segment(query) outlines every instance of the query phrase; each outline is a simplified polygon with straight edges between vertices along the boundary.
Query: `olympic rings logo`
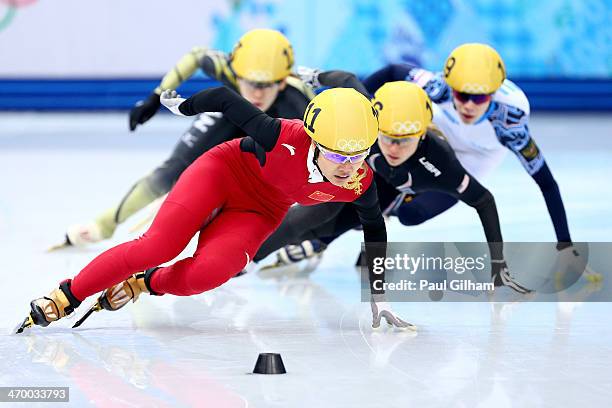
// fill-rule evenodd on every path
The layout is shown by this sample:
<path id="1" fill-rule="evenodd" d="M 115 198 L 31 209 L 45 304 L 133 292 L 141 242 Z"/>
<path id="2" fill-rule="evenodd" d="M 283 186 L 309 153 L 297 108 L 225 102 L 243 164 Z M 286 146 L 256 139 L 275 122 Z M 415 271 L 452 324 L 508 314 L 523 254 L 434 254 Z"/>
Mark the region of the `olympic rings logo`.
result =
<path id="1" fill-rule="evenodd" d="M 365 140 L 347 139 L 339 139 L 336 143 L 337 150 L 344 152 L 348 152 L 361 151 L 367 148 Z"/>
<path id="2" fill-rule="evenodd" d="M 392 133 L 398 135 L 413 134 L 421 131 L 422 127 L 422 123 L 419 121 L 409 121 L 401 122 L 397 121 L 392 123 Z"/>
<path id="3" fill-rule="evenodd" d="M 461 92 L 473 94 L 486 94 L 490 93 L 489 90 L 489 86 L 485 84 L 484 84 L 465 83 L 462 87 L 460 91 Z"/>
<path id="4" fill-rule="evenodd" d="M 246 72 L 245 78 L 249 80 L 249 81 L 258 82 L 271 82 L 273 81 L 273 77 L 271 72 L 269 71 L 255 70 L 250 70 Z"/>

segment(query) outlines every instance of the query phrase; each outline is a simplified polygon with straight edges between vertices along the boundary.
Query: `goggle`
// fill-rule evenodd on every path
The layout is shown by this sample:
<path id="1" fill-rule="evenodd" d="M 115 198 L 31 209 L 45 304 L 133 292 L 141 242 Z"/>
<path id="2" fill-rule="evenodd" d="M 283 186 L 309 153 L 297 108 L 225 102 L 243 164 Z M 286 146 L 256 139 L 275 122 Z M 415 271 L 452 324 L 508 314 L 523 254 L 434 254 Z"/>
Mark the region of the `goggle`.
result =
<path id="1" fill-rule="evenodd" d="M 242 80 L 251 88 L 263 90 L 264 89 L 269 89 L 278 85 L 282 81 L 268 82 L 264 82 L 250 81 L 246 79 L 242 78 L 239 78 Z"/>
<path id="2" fill-rule="evenodd" d="M 349 155 L 331 150 L 324 147 L 317 143 L 317 146 L 323 157 L 332 162 L 338 164 L 343 164 L 349 162 L 353 164 L 364 160 L 368 156 L 370 149 L 368 149 L 357 154 Z"/>
<path id="3" fill-rule="evenodd" d="M 382 133 L 379 133 L 379 140 L 385 144 L 387 145 L 391 145 L 396 144 L 401 146 L 409 142 L 414 139 L 416 138 L 414 137 L 400 137 L 402 138 L 388 136 Z"/>
<path id="4" fill-rule="evenodd" d="M 492 97 L 491 94 L 472 94 L 460 92 L 453 90 L 453 94 L 456 99 L 463 103 L 466 103 L 471 100 L 475 104 L 479 105 L 490 101 Z"/>

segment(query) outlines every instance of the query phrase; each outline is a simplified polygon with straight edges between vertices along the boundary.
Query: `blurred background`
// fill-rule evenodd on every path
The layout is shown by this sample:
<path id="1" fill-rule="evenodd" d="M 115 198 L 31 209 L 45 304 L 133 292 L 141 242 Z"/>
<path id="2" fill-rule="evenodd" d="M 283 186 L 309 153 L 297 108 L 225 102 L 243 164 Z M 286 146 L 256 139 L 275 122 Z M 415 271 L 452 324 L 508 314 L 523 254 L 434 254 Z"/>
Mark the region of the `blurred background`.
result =
<path id="1" fill-rule="evenodd" d="M 439 71 L 448 53 L 460 43 L 475 41 L 488 43 L 497 49 L 505 61 L 509 77 L 522 87 L 530 99 L 532 110 L 608 110 L 612 108 L 612 0 L 550 0 L 539 2 L 523 0 L 383 0 L 320 0 L 298 1 L 266 0 L 175 0 L 171 2 L 140 0 L 0 0 L 0 110 L 108 110 L 127 109 L 150 92 L 178 59 L 197 44 L 229 52 L 237 39 L 248 29 L 263 27 L 274 28 L 283 32 L 293 43 L 297 64 L 330 69 L 345 69 L 364 76 L 391 62 L 415 62 L 433 71 Z M 197 76 L 181 90 L 187 95 L 213 82 Z"/>

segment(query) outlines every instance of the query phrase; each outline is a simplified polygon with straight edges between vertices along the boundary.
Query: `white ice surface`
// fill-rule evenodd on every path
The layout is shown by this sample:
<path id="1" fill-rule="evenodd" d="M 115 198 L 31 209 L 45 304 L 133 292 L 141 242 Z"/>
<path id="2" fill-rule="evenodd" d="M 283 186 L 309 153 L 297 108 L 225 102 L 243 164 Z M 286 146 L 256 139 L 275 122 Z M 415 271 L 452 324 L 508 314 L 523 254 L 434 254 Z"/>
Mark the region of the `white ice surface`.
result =
<path id="1" fill-rule="evenodd" d="M 233 407 L 562 407 L 571 406 L 608 407 L 612 398 L 612 306 L 607 303 L 558 304 L 548 303 L 497 305 L 482 303 L 425 303 L 393 304 L 396 311 L 420 327 L 418 333 L 371 332 L 369 305 L 360 303 L 358 277 L 352 266 L 361 238 L 359 231 L 346 234 L 327 251 L 322 263 L 309 278 L 279 282 L 250 275 L 235 279 L 215 291 L 188 298 L 146 297 L 118 312 L 95 313 L 79 330 L 68 329 L 74 320 L 64 321 L 17 336 L 5 334 L 27 314 L 29 301 L 48 292 L 63 278 L 70 277 L 105 248 L 135 236 L 128 232 L 130 225 L 122 226 L 113 240 L 91 248 L 46 254 L 44 248 L 61 240 L 67 224 L 87 221 L 121 198 L 134 181 L 163 161 L 190 120 L 160 115 L 134 133 L 128 133 L 126 114 L 0 114 L 0 386 L 69 386 L 71 406 L 131 407 L 178 406 Z M 612 119 L 609 115 L 534 115 L 531 129 L 561 188 L 574 241 L 608 241 L 611 229 Z M 538 187 L 510 154 L 498 172 L 484 183 L 495 196 L 506 241 L 554 241 L 554 232 Z M 484 237 L 476 214 L 466 205 L 459 205 L 439 217 L 415 228 L 403 228 L 394 220 L 389 225 L 391 241 L 481 241 Z M 264 376 L 251 374 L 258 352 L 281 352 L 288 375 Z M 132 225 L 144 217 L 145 213 L 135 216 Z"/>

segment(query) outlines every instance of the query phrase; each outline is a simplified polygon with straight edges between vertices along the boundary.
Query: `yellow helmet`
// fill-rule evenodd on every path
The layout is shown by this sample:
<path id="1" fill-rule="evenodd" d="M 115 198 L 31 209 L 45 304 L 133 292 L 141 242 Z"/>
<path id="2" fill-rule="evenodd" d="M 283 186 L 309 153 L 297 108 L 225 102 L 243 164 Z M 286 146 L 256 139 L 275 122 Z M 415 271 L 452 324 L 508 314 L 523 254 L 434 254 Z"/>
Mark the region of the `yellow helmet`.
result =
<path id="1" fill-rule="evenodd" d="M 313 98 L 306 110 L 304 117 L 304 127 L 307 134 L 317 143 L 327 149 L 341 153 L 358 153 L 369 149 L 377 139 L 378 129 L 377 113 L 368 99 L 353 88 L 334 88 L 323 91 Z"/>
<path id="2" fill-rule="evenodd" d="M 448 85 L 453 89 L 460 92 L 472 94 L 492 94 L 501 86 L 506 77 L 506 73 L 505 66 L 502 59 L 495 49 L 487 45 L 478 43 L 468 43 L 455 48 L 447 58 L 444 69 L 444 77 Z"/>
<path id="3" fill-rule="evenodd" d="M 268 83 L 279 81 L 284 79 L 290 74 L 294 61 L 294 56 L 292 46 L 286 37 L 278 31 L 269 29 L 255 29 L 248 32 L 241 37 L 235 46 L 230 56 L 230 64 L 235 74 L 240 78 L 250 81 Z"/>
<path id="4" fill-rule="evenodd" d="M 431 100 L 425 91 L 417 84 L 405 81 L 387 82 L 375 92 L 373 103 L 375 108 L 379 113 L 378 115 L 380 132 L 388 136 L 396 138 L 415 137 L 419 137 L 423 135 L 432 121 L 433 115 Z"/>

